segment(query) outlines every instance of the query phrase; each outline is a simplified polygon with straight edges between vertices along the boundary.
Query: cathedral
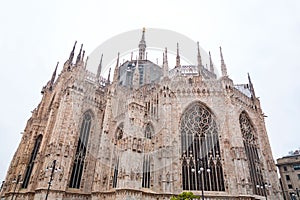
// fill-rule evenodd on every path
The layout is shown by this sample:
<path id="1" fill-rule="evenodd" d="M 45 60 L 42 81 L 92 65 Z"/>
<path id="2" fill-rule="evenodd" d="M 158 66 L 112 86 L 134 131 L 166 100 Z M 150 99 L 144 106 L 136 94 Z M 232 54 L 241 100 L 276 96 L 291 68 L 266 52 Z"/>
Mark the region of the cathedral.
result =
<path id="1" fill-rule="evenodd" d="M 84 58 L 84 52 L 81 47 L 76 58 L 75 56 L 76 42 L 58 77 L 56 67 L 51 78 L 42 89 L 42 99 L 38 106 L 32 111 L 32 115 L 27 122 L 22 138 L 11 162 L 1 189 L 0 199 L 38 200 L 156 200 L 167 200 L 185 191 L 190 191 L 203 199 L 216 200 L 261 200 L 266 199 L 281 200 L 278 177 L 265 126 L 264 115 L 249 75 L 247 84 L 236 84 L 229 78 L 221 47 L 220 50 L 220 75 L 217 73 L 209 53 L 209 65 L 203 65 L 203 55 L 199 49 L 199 43 L 195 44 L 195 56 L 198 62 L 190 66 L 181 64 L 179 47 L 177 43 L 176 65 L 169 67 L 167 47 L 163 52 L 163 64 L 159 65 L 147 59 L 145 30 L 143 29 L 138 47 L 138 57 L 120 63 L 119 55 L 114 69 L 109 71 L 108 77 L 103 78 L 102 55 L 96 73 L 91 72 L 86 68 L 88 60 Z"/>

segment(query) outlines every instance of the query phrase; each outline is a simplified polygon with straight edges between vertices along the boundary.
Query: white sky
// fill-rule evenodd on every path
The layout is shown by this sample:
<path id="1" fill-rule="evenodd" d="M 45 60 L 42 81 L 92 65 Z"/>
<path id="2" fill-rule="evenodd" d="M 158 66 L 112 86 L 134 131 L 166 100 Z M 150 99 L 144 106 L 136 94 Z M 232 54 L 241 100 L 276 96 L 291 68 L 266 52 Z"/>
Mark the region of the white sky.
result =
<path id="1" fill-rule="evenodd" d="M 296 0 L 283 1 L 275 0 L 218 0 L 205 1 L 199 0 L 180 1 L 174 0 L 159 1 L 155 0 L 147 1 L 102 1 L 98 0 L 76 1 L 38 1 L 29 0 L 25 1 L 2 1 L 0 9 L 0 55 L 1 61 L 0 86 L 1 96 L 0 109 L 2 113 L 0 120 L 0 181 L 3 180 L 13 155 L 20 141 L 21 135 L 33 109 L 37 106 L 41 99 L 40 91 L 50 78 L 57 61 L 60 61 L 60 68 L 67 58 L 75 40 L 83 44 L 87 55 L 93 51 L 97 46 L 114 35 L 134 29 L 145 27 L 169 29 L 183 34 L 200 43 L 201 47 L 212 52 L 214 63 L 219 66 L 219 46 L 221 45 L 230 78 L 236 83 L 247 83 L 247 72 L 250 73 L 257 94 L 260 98 L 263 110 L 267 116 L 266 124 L 273 153 L 275 159 L 287 154 L 291 150 L 299 149 L 300 131 L 299 121 L 300 101 L 300 83 L 298 79 L 300 70 L 300 1 Z M 140 38 L 136 38 L 137 45 Z"/>

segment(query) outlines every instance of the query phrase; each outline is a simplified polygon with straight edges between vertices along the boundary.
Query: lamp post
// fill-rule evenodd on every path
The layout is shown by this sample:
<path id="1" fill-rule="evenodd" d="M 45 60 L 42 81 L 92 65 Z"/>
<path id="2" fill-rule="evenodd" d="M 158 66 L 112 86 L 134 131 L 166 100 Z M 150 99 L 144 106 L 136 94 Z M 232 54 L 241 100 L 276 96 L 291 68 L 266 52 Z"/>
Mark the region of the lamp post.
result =
<path id="1" fill-rule="evenodd" d="M 264 192 L 264 193 L 266 200 L 267 200 L 267 191 L 269 187 L 270 189 L 271 185 L 267 183 L 265 183 L 261 185 L 256 185 L 257 188 L 261 188 Z"/>
<path id="2" fill-rule="evenodd" d="M 17 186 L 19 183 L 22 183 L 21 179 L 21 175 L 18 175 L 17 178 L 16 178 L 11 182 L 16 184 L 15 185 L 14 190 L 12 195 L 11 200 L 13 200 Z"/>
<path id="3" fill-rule="evenodd" d="M 46 195 L 45 200 L 49 199 L 48 198 L 48 195 L 50 190 L 54 175 L 54 172 L 61 171 L 59 168 L 56 168 L 57 160 L 53 160 L 52 164 L 51 165 L 51 166 L 46 168 L 46 171 L 51 170 L 50 179 L 48 183 L 48 186 Z"/>
<path id="4" fill-rule="evenodd" d="M 201 174 L 201 180 L 200 178 L 201 186 L 201 196 L 202 200 L 204 200 L 204 192 L 203 181 L 204 183 L 203 178 L 203 174 L 205 170 L 203 166 L 202 160 L 198 159 L 198 161 L 199 165 L 197 166 L 200 166 L 199 170 L 197 172 L 200 176 Z M 208 173 L 210 173 L 210 169 L 209 168 L 205 171 Z M 191 170 L 194 174 L 195 170 L 194 168 L 193 168 Z"/>

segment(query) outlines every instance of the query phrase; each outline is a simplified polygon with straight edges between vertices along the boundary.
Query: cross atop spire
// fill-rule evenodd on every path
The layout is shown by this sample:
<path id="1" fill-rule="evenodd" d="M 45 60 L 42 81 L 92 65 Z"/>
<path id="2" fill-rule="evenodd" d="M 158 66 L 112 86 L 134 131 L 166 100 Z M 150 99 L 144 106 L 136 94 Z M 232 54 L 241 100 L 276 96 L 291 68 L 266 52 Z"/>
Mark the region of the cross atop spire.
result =
<path id="1" fill-rule="evenodd" d="M 221 64 L 221 68 L 222 76 L 227 76 L 227 69 L 223 58 L 222 49 L 220 45 L 220 50 Z"/>
<path id="2" fill-rule="evenodd" d="M 142 35 L 142 37 L 139 44 L 139 55 L 138 59 L 141 60 L 145 60 L 145 52 L 146 48 L 145 33 L 145 28 L 143 28 Z"/>
<path id="3" fill-rule="evenodd" d="M 177 42 L 177 50 L 176 63 L 176 67 L 175 65 L 176 69 L 178 67 L 180 67 L 180 60 L 179 49 L 179 45 Z"/>

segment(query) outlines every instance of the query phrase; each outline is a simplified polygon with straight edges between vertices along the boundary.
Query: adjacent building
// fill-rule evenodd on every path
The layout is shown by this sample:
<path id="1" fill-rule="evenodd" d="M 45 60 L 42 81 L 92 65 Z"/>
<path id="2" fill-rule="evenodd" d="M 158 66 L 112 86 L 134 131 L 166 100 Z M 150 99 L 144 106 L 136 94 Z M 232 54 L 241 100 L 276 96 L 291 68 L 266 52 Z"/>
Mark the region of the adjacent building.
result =
<path id="1" fill-rule="evenodd" d="M 74 62 L 75 44 L 58 77 L 56 68 L 51 78 L 42 90 L 42 100 L 33 112 L 27 123 L 19 146 L 11 162 L 0 194 L 2 199 L 11 199 L 34 200 L 47 199 L 128 200 L 162 200 L 185 191 L 191 191 L 198 196 L 203 192 L 209 200 L 245 200 L 264 199 L 281 200 L 277 170 L 273 159 L 260 101 L 256 96 L 249 74 L 247 83 L 237 84 L 228 76 L 225 61 L 220 47 L 220 62 L 221 75 L 217 77 L 210 53 L 210 62 L 206 67 L 202 62 L 202 56 L 195 42 L 195 55 L 198 61 L 193 65 L 181 65 L 179 45 L 177 45 L 176 66 L 169 66 L 167 48 L 163 52 L 163 64 L 159 65 L 152 62 L 145 56 L 146 49 L 145 30 L 143 30 L 139 46 L 139 55 L 135 60 L 131 59 L 120 64 L 118 60 L 111 79 L 110 73 L 107 79 L 102 76 L 102 56 L 96 74 L 87 70 L 82 46 Z"/>
<path id="2" fill-rule="evenodd" d="M 296 149 L 296 151 L 290 153 L 290 155 L 277 159 L 277 166 L 279 170 L 280 174 L 281 180 L 282 189 L 284 197 L 287 200 L 296 200 L 300 199 L 300 151 Z"/>

